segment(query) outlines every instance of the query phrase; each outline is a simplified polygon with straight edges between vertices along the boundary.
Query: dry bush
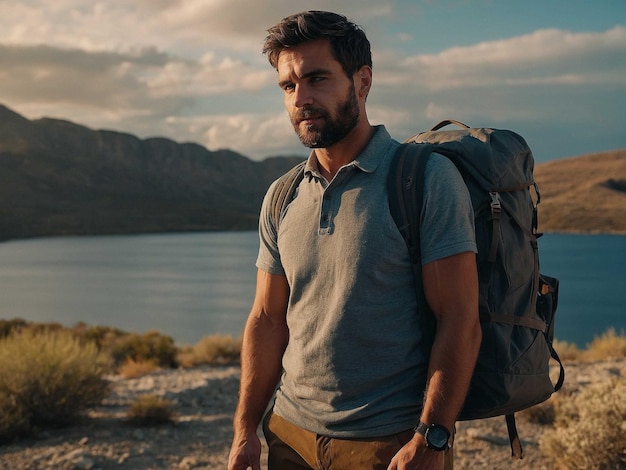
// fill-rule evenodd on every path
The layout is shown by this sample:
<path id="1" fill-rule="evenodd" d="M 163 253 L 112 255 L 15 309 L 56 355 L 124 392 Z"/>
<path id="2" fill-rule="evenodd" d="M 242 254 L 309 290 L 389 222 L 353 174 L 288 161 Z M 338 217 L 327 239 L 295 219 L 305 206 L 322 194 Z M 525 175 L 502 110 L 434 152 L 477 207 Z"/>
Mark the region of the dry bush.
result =
<path id="1" fill-rule="evenodd" d="M 579 349 L 575 344 L 564 341 L 555 340 L 553 345 L 562 361 L 570 361 L 591 362 L 613 358 L 617 358 L 626 357 L 626 335 L 623 331 L 618 335 L 614 328 L 609 328 L 603 335 L 594 337 L 593 341 L 584 349 Z"/>
<path id="2" fill-rule="evenodd" d="M 131 423 L 136 425 L 143 426 L 155 425 L 168 423 L 172 421 L 174 416 L 172 408 L 172 402 L 154 394 L 145 394 L 139 396 L 132 402 L 127 415 Z"/>
<path id="3" fill-rule="evenodd" d="M 546 431 L 540 441 L 540 449 L 545 456 L 551 460 L 555 469 L 614 469 L 623 468 L 626 464 L 626 395 L 626 383 L 622 380 L 615 379 L 594 385 L 590 385 L 568 399 L 556 401 L 555 414 L 555 428 Z"/>
<path id="4" fill-rule="evenodd" d="M 137 378 L 148 374 L 160 368 L 154 361 L 150 360 L 142 360 L 136 361 L 133 359 L 129 358 L 119 367 L 118 372 L 122 377 L 126 379 Z"/>
<path id="5" fill-rule="evenodd" d="M 555 419 L 555 403 L 556 397 L 554 394 L 552 397 L 544 402 L 521 411 L 515 414 L 526 421 L 542 425 L 550 425 L 554 423 Z"/>
<path id="6" fill-rule="evenodd" d="M 86 409 L 101 402 L 108 392 L 108 383 L 102 377 L 108 366 L 108 357 L 102 354 L 93 343 L 83 343 L 66 331 L 45 331 L 36 332 L 25 330 L 0 340 L 0 406 L 2 418 L 0 418 L 0 438 L 5 438 L 28 434 L 38 427 L 56 426 L 70 423 Z"/>
<path id="7" fill-rule="evenodd" d="M 553 343 L 553 347 L 557 352 L 562 361 L 580 361 L 583 355 L 583 351 L 580 350 L 574 343 L 570 343 L 565 341 L 560 341 L 555 339 Z"/>
<path id="8" fill-rule="evenodd" d="M 588 346 L 584 353 L 584 360 L 589 361 L 593 361 L 602 360 L 610 358 L 617 358 L 626 357 L 626 336 L 623 331 L 618 335 L 613 327 L 611 328 L 601 336 L 595 338 Z"/>
<path id="9" fill-rule="evenodd" d="M 216 335 L 203 337 L 197 344 L 191 347 L 187 346 L 180 351 L 177 357 L 177 361 L 181 367 L 192 367 L 200 365 L 220 365 L 238 363 L 240 358 L 241 348 L 241 338 L 234 339 L 230 336 Z"/>
<path id="10" fill-rule="evenodd" d="M 7 393 L 0 388 L 0 442 L 5 441 L 11 438 L 29 434 L 31 426 L 29 413 L 24 408 L 24 404 L 13 394 Z"/>
<path id="11" fill-rule="evenodd" d="M 128 333 L 116 328 L 98 325 L 90 326 L 82 322 L 78 322 L 72 329 L 73 332 L 80 337 L 88 341 L 92 341 L 101 349 L 110 351 L 117 342 L 123 337 L 128 335 Z"/>
<path id="12" fill-rule="evenodd" d="M 19 318 L 14 318 L 16 319 L 8 320 L 0 319 L 0 338 L 5 338 L 12 334 L 20 331 L 28 326 L 28 322 L 24 320 Z"/>
<path id="13" fill-rule="evenodd" d="M 141 334 L 131 333 L 115 339 L 112 344 L 105 348 L 110 351 L 114 364 L 118 367 L 128 359 L 136 361 L 152 361 L 160 367 L 173 367 L 177 366 L 176 357 L 178 350 L 174 343 L 172 337 L 164 335 L 156 331 L 151 331 Z"/>

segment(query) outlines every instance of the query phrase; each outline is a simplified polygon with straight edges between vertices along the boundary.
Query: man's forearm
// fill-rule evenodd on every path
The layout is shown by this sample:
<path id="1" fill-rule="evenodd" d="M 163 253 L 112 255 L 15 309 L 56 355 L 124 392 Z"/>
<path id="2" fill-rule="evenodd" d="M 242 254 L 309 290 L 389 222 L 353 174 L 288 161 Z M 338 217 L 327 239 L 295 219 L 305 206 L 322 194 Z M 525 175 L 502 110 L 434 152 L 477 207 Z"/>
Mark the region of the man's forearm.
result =
<path id="1" fill-rule="evenodd" d="M 475 255 L 469 251 L 427 264 L 423 268 L 424 289 L 429 304 L 437 319 L 437 330 L 430 357 L 428 376 L 428 383 L 423 410 L 422 419 L 426 424 L 438 424 L 446 426 L 451 431 L 465 399 L 481 342 L 481 332 L 478 311 L 478 282 Z"/>
<path id="2" fill-rule="evenodd" d="M 481 330 L 478 322 L 467 322 L 467 324 L 454 324 L 450 320 L 440 319 L 434 344 L 431 353 L 429 368 L 429 377 L 421 420 L 428 424 L 437 423 L 445 426 L 451 431 L 465 399 L 476 360 L 481 340 Z"/>
<path id="3" fill-rule="evenodd" d="M 240 396 L 234 419 L 234 426 L 235 434 L 244 434 L 251 431 L 255 431 L 260 421 L 278 382 L 282 368 L 282 356 L 287 343 L 287 333 L 286 326 L 273 324 L 265 315 L 251 315 L 246 325 L 242 346 Z"/>

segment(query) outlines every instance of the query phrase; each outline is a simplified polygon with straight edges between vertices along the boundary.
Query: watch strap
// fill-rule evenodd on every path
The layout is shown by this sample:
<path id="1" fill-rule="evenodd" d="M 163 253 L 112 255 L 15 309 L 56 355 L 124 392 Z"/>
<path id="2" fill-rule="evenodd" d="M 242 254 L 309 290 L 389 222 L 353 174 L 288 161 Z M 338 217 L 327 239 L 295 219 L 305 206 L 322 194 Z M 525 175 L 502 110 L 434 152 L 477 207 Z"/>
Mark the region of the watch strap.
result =
<path id="1" fill-rule="evenodd" d="M 450 444 L 449 442 L 451 435 L 450 431 L 444 426 L 436 424 L 432 424 L 428 425 L 420 420 L 418 424 L 414 427 L 414 431 L 424 437 L 426 442 L 427 448 L 437 451 L 444 451 L 450 449 Z M 434 430 L 434 433 L 443 433 L 446 437 L 445 444 L 436 444 L 432 442 L 430 433 Z"/>

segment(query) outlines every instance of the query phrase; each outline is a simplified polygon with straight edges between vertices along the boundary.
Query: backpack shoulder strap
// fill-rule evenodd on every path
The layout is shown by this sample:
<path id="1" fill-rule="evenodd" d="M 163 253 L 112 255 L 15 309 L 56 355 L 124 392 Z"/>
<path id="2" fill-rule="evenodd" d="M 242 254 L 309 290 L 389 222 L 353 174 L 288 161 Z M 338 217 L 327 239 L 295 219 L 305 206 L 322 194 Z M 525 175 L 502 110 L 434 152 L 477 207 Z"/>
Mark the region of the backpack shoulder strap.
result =
<path id="1" fill-rule="evenodd" d="M 425 173 L 428 158 L 434 149 L 433 145 L 426 144 L 404 143 L 397 149 L 389 169 L 387 185 L 390 212 L 407 246 L 410 257 L 416 292 L 422 332 L 423 350 L 428 358 L 434 341 L 436 327 L 435 318 L 426 300 L 422 284 L 421 243 L 420 230 L 423 201 Z"/>
<path id="2" fill-rule="evenodd" d="M 391 163 L 388 176 L 388 193 L 390 212 L 408 248 L 412 264 L 419 265 L 421 257 L 420 250 L 420 233 L 419 229 L 423 199 L 423 189 L 427 159 L 432 149 L 430 145 L 405 143 L 399 146 Z"/>
<path id="3" fill-rule="evenodd" d="M 271 216 L 276 232 L 278 231 L 281 216 L 289 202 L 293 199 L 294 192 L 303 178 L 306 161 L 303 161 L 284 174 L 278 179 L 271 195 L 270 205 L 271 211 Z"/>

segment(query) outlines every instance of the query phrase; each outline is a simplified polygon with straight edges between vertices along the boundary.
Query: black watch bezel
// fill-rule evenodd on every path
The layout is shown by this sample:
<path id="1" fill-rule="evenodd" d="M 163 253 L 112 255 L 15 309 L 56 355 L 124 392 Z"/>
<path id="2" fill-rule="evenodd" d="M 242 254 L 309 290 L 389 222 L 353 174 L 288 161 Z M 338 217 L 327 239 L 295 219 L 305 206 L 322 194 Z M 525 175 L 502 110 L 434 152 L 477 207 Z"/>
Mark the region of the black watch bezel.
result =
<path id="1" fill-rule="evenodd" d="M 420 421 L 418 425 L 414 428 L 415 432 L 421 434 L 425 439 L 427 448 L 437 451 L 444 451 L 450 449 L 449 441 L 451 434 L 449 430 L 444 426 L 436 424 L 428 425 Z"/>

